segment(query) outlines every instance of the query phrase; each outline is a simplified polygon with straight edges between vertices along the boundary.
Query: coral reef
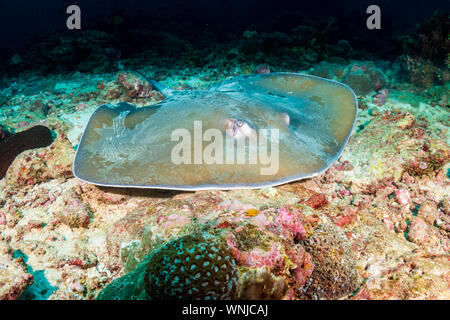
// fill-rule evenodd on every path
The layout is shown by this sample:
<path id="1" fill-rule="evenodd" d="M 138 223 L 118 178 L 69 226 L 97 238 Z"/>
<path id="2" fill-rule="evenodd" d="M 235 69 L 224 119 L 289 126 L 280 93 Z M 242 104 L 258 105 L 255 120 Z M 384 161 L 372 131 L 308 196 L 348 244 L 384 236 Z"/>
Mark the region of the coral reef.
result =
<path id="1" fill-rule="evenodd" d="M 378 106 L 382 106 L 386 103 L 386 99 L 387 101 L 389 95 L 389 91 L 387 89 L 383 89 L 378 93 L 375 95 L 374 95 L 373 99 L 374 103 L 378 105 Z"/>
<path id="2" fill-rule="evenodd" d="M 49 148 L 34 149 L 23 152 L 17 157 L 13 161 L 5 175 L 5 179 L 10 186 L 19 187 L 27 185 L 34 185 L 40 182 L 61 177 L 72 177 L 72 160 L 75 153 L 72 146 L 64 134 L 60 134 L 55 140 Z M 33 144 L 27 148 L 38 148 L 49 144 L 52 140 L 49 130 L 46 128 L 44 133 L 49 135 L 44 139 L 44 143 L 40 142 L 39 143 L 33 142 L 36 139 L 41 137 L 33 135 L 31 140 Z M 17 136 L 17 134 L 4 142 L 8 143 L 13 138 Z"/>
<path id="3" fill-rule="evenodd" d="M 313 179 L 263 190 L 203 191 L 189 193 L 101 188 L 84 183 L 72 177 L 70 167 L 81 130 L 76 126 L 92 108 L 88 105 L 85 110 L 72 110 L 81 118 L 65 116 L 58 130 L 66 130 L 67 135 L 60 132 L 51 147 L 23 152 L 14 162 L 5 178 L 1 180 L 0 243 L 9 249 L 4 261 L 15 273 L 3 273 L 2 297 L 17 298 L 30 288 L 33 293 L 32 275 L 38 275 L 37 288 L 46 288 L 50 299 L 124 299 L 147 299 L 145 280 L 151 256 L 167 256 L 161 248 L 178 239 L 188 239 L 207 226 L 213 238 L 220 234 L 236 264 L 238 278 L 235 290 L 237 299 L 327 299 L 334 298 L 375 299 L 379 298 L 426 299 L 448 298 L 445 276 L 450 268 L 444 255 L 448 250 L 449 211 L 448 198 L 448 152 L 445 109 L 424 104 L 410 105 L 411 98 L 392 88 L 385 105 L 377 106 L 370 95 L 361 99 L 367 108 L 360 110 L 356 128 L 347 148 L 340 160 L 325 173 Z M 37 271 L 32 274 L 11 253 L 17 249 L 28 256 L 27 264 Z M 328 274 L 336 274 L 338 281 L 331 283 Z M 157 292 L 152 295 L 170 295 L 170 292 Z M 336 263 L 341 258 L 345 263 Z"/>
<path id="4" fill-rule="evenodd" d="M 20 53 L 21 62 L 12 65 L 22 73 L 7 72 L 0 82 L 0 145 L 8 143 L 23 131 L 39 125 L 49 128 L 56 137 L 49 146 L 17 152 L 0 182 L 0 299 L 171 299 L 180 298 L 291 299 L 449 299 L 450 184 L 448 55 L 443 50 L 448 43 L 442 36 L 447 23 L 441 13 L 420 26 L 411 46 L 402 48 L 400 59 L 382 60 L 359 51 L 357 40 L 335 37 L 330 41 L 326 40 L 334 25 L 301 25 L 283 33 L 247 31 L 227 43 L 197 48 L 175 36 L 155 33 L 124 32 L 129 41 L 138 44 L 150 40 L 161 45 L 134 53 L 119 52 L 115 37 L 107 33 L 84 31 L 77 37 L 48 38 L 26 54 Z M 313 178 L 271 188 L 248 190 L 182 192 L 98 187 L 73 178 L 72 165 L 81 135 L 91 115 L 100 104 L 128 101 L 140 107 L 157 103 L 163 98 L 140 74 L 124 70 L 137 70 L 174 89 L 204 89 L 229 77 L 257 72 L 302 72 L 345 82 L 358 93 L 359 110 L 353 133 L 340 159 L 326 171 Z M 216 275 L 213 271 L 219 260 L 200 254 L 202 277 L 177 271 L 189 268 L 197 250 L 228 259 L 227 270 Z M 220 283 L 213 292 L 206 289 L 212 280 Z M 66 71 L 39 74 L 35 69 Z"/>
<path id="5" fill-rule="evenodd" d="M 373 63 L 369 63 L 367 64 L 355 64 L 347 73 L 342 76 L 342 81 L 353 89 L 357 95 L 366 95 L 373 91 L 378 91 L 386 86 L 386 78 L 382 71 L 377 68 Z"/>
<path id="6" fill-rule="evenodd" d="M 0 245 L 0 300 L 14 300 L 20 297 L 27 287 L 33 283 L 33 276 L 27 272 L 26 267 L 22 261 L 14 259 L 12 249 L 7 243 L 1 242 Z"/>
<path id="7" fill-rule="evenodd" d="M 28 149 L 42 148 L 51 144 L 53 139 L 50 130 L 44 126 L 35 126 L 31 128 L 23 131 L 5 139 L 5 135 L 2 130 L 0 132 L 3 138 L 0 142 L 0 179 L 4 177 L 6 172 L 13 161 L 19 154 Z"/>
<path id="8" fill-rule="evenodd" d="M 440 11 L 436 11 L 433 15 L 425 19 L 418 24 L 416 32 L 412 35 L 408 34 L 403 35 L 399 39 L 402 49 L 402 53 L 400 60 L 408 81 L 420 88 L 431 89 L 434 85 L 448 82 L 450 78 L 449 63 L 448 63 L 450 47 L 449 33 L 450 25 L 450 16 L 448 12 Z"/>
<path id="9" fill-rule="evenodd" d="M 408 76 L 411 83 L 419 87 L 428 89 L 432 87 L 436 82 L 440 76 L 441 70 L 434 65 L 430 60 L 419 57 L 413 57 L 406 55 L 401 57 L 401 59 L 407 71 Z"/>
<path id="10" fill-rule="evenodd" d="M 416 33 L 412 35 L 404 35 L 400 37 L 400 42 L 404 51 L 412 55 L 419 56 L 426 59 L 436 59 L 442 60 L 446 58 L 450 49 L 450 41 L 448 37 L 450 26 L 450 15 L 448 12 L 440 11 L 435 11 L 433 15 L 425 19 L 418 24 Z"/>
<path id="11" fill-rule="evenodd" d="M 121 86 L 125 92 L 128 97 L 135 98 L 149 98 L 152 94 L 152 88 L 149 82 L 144 79 L 141 75 L 134 72 L 122 72 L 117 75 L 117 81 Z"/>

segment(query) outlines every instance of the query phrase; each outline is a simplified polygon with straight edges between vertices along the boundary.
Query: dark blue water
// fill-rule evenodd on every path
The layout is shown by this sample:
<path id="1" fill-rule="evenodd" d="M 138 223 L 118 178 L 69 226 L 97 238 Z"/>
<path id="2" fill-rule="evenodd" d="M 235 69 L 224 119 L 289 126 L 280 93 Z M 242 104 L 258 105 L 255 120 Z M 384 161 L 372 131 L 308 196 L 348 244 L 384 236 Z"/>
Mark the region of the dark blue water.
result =
<path id="1" fill-rule="evenodd" d="M 82 29 L 94 29 L 115 32 L 120 46 L 131 46 L 122 35 L 125 31 L 137 28 L 160 32 L 169 32 L 189 41 L 199 42 L 203 40 L 226 41 L 232 39 L 247 29 L 268 32 L 278 31 L 285 32 L 298 25 L 316 25 L 323 26 L 328 21 L 333 21 L 333 30 L 329 40 L 347 39 L 357 48 L 367 48 L 374 52 L 394 52 L 393 36 L 414 27 L 423 18 L 430 15 L 436 10 L 450 10 L 450 2 L 446 0 L 414 1 L 403 0 L 395 1 L 384 0 L 372 1 L 351 0 L 333 1 L 317 0 L 313 1 L 287 0 L 272 1 L 242 0 L 189 1 L 183 0 L 150 1 L 136 0 L 63 1 L 59 0 L 45 1 L 11 1 L 1 0 L 0 5 L 0 37 L 2 44 L 0 57 L 4 59 L 27 48 L 43 37 L 58 34 L 72 34 L 64 27 L 67 18 L 66 9 L 71 4 L 78 4 L 82 11 Z M 371 4 L 378 4 L 382 11 L 382 29 L 369 34 L 365 28 L 366 8 Z M 119 28 L 111 24 L 111 19 L 119 15 L 123 20 Z M 129 51 L 140 51 L 139 46 L 134 45 Z"/>

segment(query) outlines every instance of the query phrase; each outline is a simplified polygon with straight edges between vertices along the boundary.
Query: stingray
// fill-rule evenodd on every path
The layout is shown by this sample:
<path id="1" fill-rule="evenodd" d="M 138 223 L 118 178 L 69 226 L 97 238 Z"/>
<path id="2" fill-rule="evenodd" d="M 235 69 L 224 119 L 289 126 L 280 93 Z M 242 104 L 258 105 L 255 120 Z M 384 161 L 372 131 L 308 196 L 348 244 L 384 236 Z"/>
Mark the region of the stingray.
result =
<path id="1" fill-rule="evenodd" d="M 83 181 L 102 186 L 148 188 L 181 190 L 228 189 L 253 189 L 273 186 L 318 175 L 330 167 L 339 157 L 348 141 L 356 119 L 357 101 L 354 92 L 345 84 L 309 75 L 293 73 L 273 73 L 233 77 L 205 90 L 171 90 L 150 79 L 152 86 L 164 95 L 165 99 L 157 104 L 139 108 L 129 103 L 107 104 L 98 107 L 91 117 L 83 134 L 77 150 L 73 166 L 74 175 Z"/>

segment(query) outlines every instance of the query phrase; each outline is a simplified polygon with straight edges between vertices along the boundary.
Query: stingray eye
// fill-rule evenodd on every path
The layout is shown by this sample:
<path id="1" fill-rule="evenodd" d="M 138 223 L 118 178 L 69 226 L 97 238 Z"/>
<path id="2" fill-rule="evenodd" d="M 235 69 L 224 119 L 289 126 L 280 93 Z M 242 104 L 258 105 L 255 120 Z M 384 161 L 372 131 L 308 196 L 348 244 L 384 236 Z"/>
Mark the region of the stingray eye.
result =
<path id="1" fill-rule="evenodd" d="M 242 121 L 238 121 L 237 124 L 238 127 L 242 127 L 244 123 Z"/>

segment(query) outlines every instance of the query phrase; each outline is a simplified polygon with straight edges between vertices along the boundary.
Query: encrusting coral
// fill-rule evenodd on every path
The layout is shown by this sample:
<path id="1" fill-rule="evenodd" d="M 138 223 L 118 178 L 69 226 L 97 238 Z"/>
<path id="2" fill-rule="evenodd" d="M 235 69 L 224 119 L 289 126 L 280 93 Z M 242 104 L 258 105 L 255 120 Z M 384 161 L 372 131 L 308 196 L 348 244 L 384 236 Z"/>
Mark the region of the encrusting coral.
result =
<path id="1" fill-rule="evenodd" d="M 360 281 L 355 262 L 355 257 L 351 247 L 351 243 L 345 238 L 345 234 L 338 227 L 331 225 L 326 225 L 318 229 L 309 237 L 304 242 L 306 251 L 312 253 L 313 258 L 312 261 L 315 267 L 312 275 L 301 290 L 305 297 L 316 299 L 336 299 L 350 294 L 358 288 Z"/>

